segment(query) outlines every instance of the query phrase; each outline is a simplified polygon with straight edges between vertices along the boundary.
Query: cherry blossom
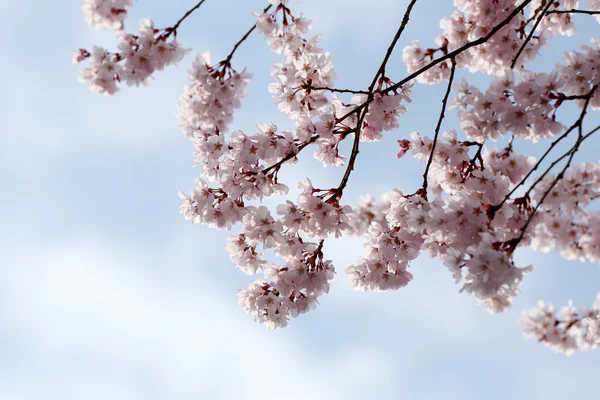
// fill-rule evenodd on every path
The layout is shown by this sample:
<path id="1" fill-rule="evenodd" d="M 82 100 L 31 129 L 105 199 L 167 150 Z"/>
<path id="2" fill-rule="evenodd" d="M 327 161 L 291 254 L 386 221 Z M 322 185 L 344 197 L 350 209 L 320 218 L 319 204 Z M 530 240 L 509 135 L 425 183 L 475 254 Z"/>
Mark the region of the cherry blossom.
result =
<path id="1" fill-rule="evenodd" d="M 600 109 L 600 39 L 594 38 L 581 49 L 567 49 L 560 64 L 539 66 L 533 62 L 558 35 L 569 37 L 577 31 L 575 14 L 592 18 L 600 15 L 600 1 L 588 0 L 585 7 L 576 0 L 454 0 L 456 11 L 440 21 L 441 32 L 429 47 L 416 39 L 402 50 L 402 60 L 409 74 L 403 77 L 391 57 L 418 0 L 411 0 L 380 66 L 366 90 L 336 88 L 337 72 L 330 53 L 319 47 L 319 35 L 311 35 L 311 23 L 286 0 L 270 0 L 263 12 L 254 12 L 255 23 L 222 61 L 213 62 L 208 51 L 195 56 L 176 112 L 179 126 L 194 148 L 194 164 L 200 166 L 200 175 L 189 195 L 180 191 L 180 213 L 189 222 L 232 232 L 225 246 L 232 262 L 244 275 L 255 276 L 248 287 L 238 292 L 239 306 L 270 330 L 287 326 L 291 319 L 316 308 L 318 298 L 328 292 L 336 269 L 325 256 L 329 239 L 353 235 L 363 238 L 364 256 L 344 267 L 351 286 L 360 291 L 399 290 L 419 278 L 419 256 L 438 257 L 462 292 L 493 313 L 507 312 L 534 266 L 516 263 L 515 253 L 526 247 L 541 251 L 557 250 L 564 259 L 591 263 L 600 261 L 600 213 L 593 207 L 600 196 L 600 163 L 574 159 L 583 143 L 600 130 L 587 125 L 586 115 Z M 90 62 L 81 72 L 81 79 L 95 92 L 112 95 L 119 91 L 122 81 L 135 86 L 148 83 L 156 71 L 180 61 L 187 52 L 174 39 L 181 23 L 202 5 L 202 0 L 171 28 L 155 29 L 151 19 L 143 20 L 137 36 L 120 30 L 127 13 L 130 1 L 85 1 L 84 9 L 91 25 L 116 27 L 120 43 L 115 54 L 101 47 L 73 52 L 73 62 Z M 344 197 L 361 147 L 397 133 L 399 163 L 412 156 L 424 166 L 421 187 L 392 187 L 380 197 L 365 195 L 352 207 Z M 571 303 L 557 311 L 547 302 L 523 314 L 524 335 L 564 354 L 596 348 L 599 342 L 600 296 L 592 308 L 576 310 Z M 241 131 L 235 125 L 235 111 L 242 106 L 252 74 L 232 61 L 237 48 L 255 31 L 264 37 L 267 48 L 279 58 L 271 67 L 268 89 L 276 109 L 290 118 L 290 125 L 279 127 L 268 120 L 257 121 L 256 129 Z M 443 84 L 445 92 L 436 125 L 429 131 L 409 132 L 403 123 L 414 92 L 422 89 L 414 84 Z M 324 166 L 342 169 L 341 180 L 316 188 L 310 175 L 294 183 L 286 172 L 308 147 Z M 446 127 L 445 115 L 452 109 L 458 118 L 457 127 Z M 488 74 L 487 85 L 478 84 L 465 72 Z M 536 158 L 527 149 L 527 142 L 543 149 Z M 291 197 L 289 187 L 299 187 L 298 197 Z M 352 150 L 342 150 L 348 141 Z"/>
<path id="2" fill-rule="evenodd" d="M 90 67 L 82 68 L 80 75 L 80 81 L 87 84 L 93 92 L 106 95 L 112 95 L 119 91 L 119 83 L 124 82 L 131 86 L 147 85 L 155 71 L 163 70 L 166 66 L 177 63 L 183 59 L 188 50 L 181 48 L 175 39 L 169 40 L 169 32 L 156 31 L 153 20 L 143 18 L 140 22 L 140 32 L 136 35 L 120 32 L 119 52 L 111 53 L 106 49 L 96 46 L 91 53 L 83 49 L 74 52 L 73 61 L 77 63 L 89 60 Z"/>
<path id="3" fill-rule="evenodd" d="M 128 10 L 132 5 L 132 0 L 83 0 L 82 9 L 86 18 L 88 25 L 95 28 L 100 28 L 123 29 Z"/>
<path id="4" fill-rule="evenodd" d="M 179 126 L 189 138 L 194 136 L 194 131 L 214 131 L 217 127 L 222 131 L 226 131 L 232 120 L 233 111 L 241 106 L 241 98 L 246 97 L 246 88 L 252 75 L 243 70 L 240 74 L 223 66 L 219 69 L 211 66 L 210 53 L 205 53 L 197 56 L 189 73 L 191 83 L 186 86 L 178 107 Z"/>
<path id="5" fill-rule="evenodd" d="M 570 355 L 578 351 L 587 351 L 597 348 L 600 343 L 599 325 L 600 321 L 600 293 L 598 293 L 597 299 L 592 308 L 582 307 L 577 310 L 571 301 L 565 306 L 556 311 L 551 304 L 540 301 L 537 307 L 523 312 L 522 321 L 525 337 L 542 343 L 554 351 L 563 354 Z"/>
<path id="6" fill-rule="evenodd" d="M 597 20 L 600 24 L 600 0 L 587 0 L 587 5 L 588 10 L 598 12 L 598 14 L 596 17 Z"/>

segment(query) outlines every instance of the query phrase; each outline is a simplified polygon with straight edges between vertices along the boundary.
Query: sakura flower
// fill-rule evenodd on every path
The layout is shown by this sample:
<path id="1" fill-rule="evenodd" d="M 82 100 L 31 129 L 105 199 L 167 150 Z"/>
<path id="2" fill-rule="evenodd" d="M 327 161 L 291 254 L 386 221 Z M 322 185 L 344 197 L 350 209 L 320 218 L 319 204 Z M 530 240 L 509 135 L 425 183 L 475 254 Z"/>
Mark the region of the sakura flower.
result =
<path id="1" fill-rule="evenodd" d="M 142 19 L 140 23 L 140 33 L 136 35 L 121 33 L 120 37 L 119 52 L 111 53 L 101 47 L 94 47 L 91 56 L 82 48 L 74 57 L 74 61 L 79 62 L 89 59 L 90 67 L 82 68 L 80 75 L 80 81 L 87 84 L 91 90 L 97 93 L 107 95 L 113 95 L 119 90 L 118 83 L 124 82 L 130 85 L 136 85 L 147 84 L 155 72 L 163 69 L 168 65 L 175 64 L 182 60 L 188 50 L 180 47 L 176 40 L 168 40 L 166 35 L 157 35 L 153 21 L 149 19 Z"/>
<path id="2" fill-rule="evenodd" d="M 95 28 L 100 28 L 123 29 L 124 21 L 127 16 L 128 9 L 132 6 L 132 0 L 83 0 L 82 9 L 86 18 L 87 24 Z"/>

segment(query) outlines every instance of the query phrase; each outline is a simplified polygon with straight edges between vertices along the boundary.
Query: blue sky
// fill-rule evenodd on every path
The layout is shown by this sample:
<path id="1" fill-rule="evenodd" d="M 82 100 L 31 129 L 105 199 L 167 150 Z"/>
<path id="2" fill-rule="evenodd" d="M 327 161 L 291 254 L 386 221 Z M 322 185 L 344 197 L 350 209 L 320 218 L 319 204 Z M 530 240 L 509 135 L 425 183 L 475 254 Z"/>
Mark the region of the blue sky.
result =
<path id="1" fill-rule="evenodd" d="M 146 88 L 127 88 L 113 98 L 99 97 L 77 82 L 78 66 L 71 65 L 70 51 L 99 44 L 115 48 L 113 33 L 88 29 L 77 1 L 0 0 L 0 19 L 5 37 L 0 68 L 0 181 L 3 187 L 0 209 L 0 400 L 85 400 L 263 399 L 266 395 L 297 399 L 361 399 L 367 397 L 433 399 L 563 399 L 596 394 L 600 352 L 585 353 L 566 358 L 522 338 L 517 321 L 522 310 L 543 299 L 562 305 L 572 298 L 577 305 L 591 304 L 600 286 L 599 265 L 564 261 L 555 254 L 518 253 L 520 264 L 532 263 L 536 270 L 527 277 L 510 313 L 492 316 L 459 289 L 441 263 L 422 256 L 411 265 L 415 280 L 406 288 L 392 293 L 363 293 L 352 291 L 342 270 L 362 253 L 360 239 L 329 240 L 324 251 L 339 270 L 330 294 L 322 297 L 318 309 L 293 321 L 288 329 L 272 332 L 253 322 L 237 304 L 236 291 L 251 281 L 233 267 L 224 248 L 228 233 L 190 225 L 178 214 L 178 190 L 189 190 L 198 171 L 192 168 L 192 145 L 176 128 L 175 108 L 194 55 L 187 57 L 179 66 L 163 72 Z M 290 5 L 314 20 L 314 32 L 322 33 L 322 46 L 330 51 L 339 76 L 338 87 L 362 88 L 369 84 L 402 16 L 406 1 L 292 0 Z M 351 204 L 363 193 L 381 193 L 397 186 L 407 192 L 416 190 L 423 167 L 406 158 L 396 161 L 396 140 L 416 130 L 431 135 L 445 87 L 416 85 L 409 112 L 381 143 L 363 145 L 346 197 Z M 212 51 L 214 60 L 222 59 L 253 21 L 249 11 L 263 9 L 265 1 L 207 0 L 203 8 L 181 26 L 179 41 L 197 52 Z M 247 66 L 255 75 L 243 108 L 236 113 L 235 127 L 251 133 L 257 121 L 270 121 L 289 129 L 292 123 L 274 107 L 265 86 L 270 82 L 269 65 L 277 60 L 257 34 L 244 44 L 234 59 L 235 67 Z M 400 49 L 414 38 L 428 44 L 439 33 L 438 20 L 451 12 L 451 1 L 421 0 L 388 70 L 394 79 L 405 75 Z M 160 28 L 172 25 L 194 2 L 190 0 L 136 0 L 128 25 L 133 30 L 139 18 L 152 15 Z M 316 186 L 335 186 L 344 170 L 322 167 L 304 155 L 302 163 L 281 172 L 290 183 L 312 175 Z M 580 32 L 574 39 L 557 39 L 555 49 L 547 49 L 539 65 L 558 61 L 561 49 L 586 42 L 599 25 L 583 16 Z M 598 162 L 596 138 L 578 159 Z M 443 127 L 458 126 L 452 112 Z M 488 77 L 476 77 L 476 82 L 488 82 Z"/>

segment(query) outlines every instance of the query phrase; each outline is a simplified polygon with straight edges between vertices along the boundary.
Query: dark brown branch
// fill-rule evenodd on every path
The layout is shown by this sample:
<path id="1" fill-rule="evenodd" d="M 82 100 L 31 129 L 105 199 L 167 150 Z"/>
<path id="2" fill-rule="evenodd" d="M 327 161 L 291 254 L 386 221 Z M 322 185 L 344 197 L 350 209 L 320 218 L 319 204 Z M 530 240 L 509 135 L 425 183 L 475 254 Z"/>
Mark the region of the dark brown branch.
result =
<path id="1" fill-rule="evenodd" d="M 500 209 L 509 198 L 515 193 L 518 188 L 522 186 L 533 173 L 533 172 L 537 170 L 543 161 L 557 144 L 567 137 L 574 129 L 581 127 L 586 110 L 592 95 L 598 87 L 597 85 L 592 88 L 592 90 L 585 95 L 586 102 L 578 120 L 558 138 L 554 140 L 546 151 L 533 167 L 526 175 L 504 198 L 502 202 L 493 208 L 497 210 Z M 532 189 L 549 171 L 548 169 L 532 186 Z"/>
<path id="2" fill-rule="evenodd" d="M 586 114 L 589 103 L 593 94 L 598 87 L 596 84 L 589 93 L 579 118 L 573 126 L 578 127 L 579 134 L 578 139 L 572 147 L 564 154 L 550 165 L 543 175 L 539 177 L 533 185 L 529 188 L 524 197 L 530 196 L 528 195 L 535 187 L 549 172 L 558 163 L 568 156 L 567 162 L 548 188 L 547 188 L 539 202 L 538 202 L 522 228 L 519 237 L 511 241 L 511 249 L 514 250 L 523 238 L 527 229 L 540 206 L 542 205 L 545 199 L 553 189 L 559 181 L 563 178 L 566 171 L 570 166 L 575 155 L 579 149 L 580 145 L 595 132 L 600 128 L 599 126 L 586 135 L 582 135 L 582 128 L 583 120 Z"/>
<path id="3" fill-rule="evenodd" d="M 183 22 L 203 4 L 206 0 L 200 0 L 195 6 L 185 13 L 183 17 L 179 19 L 173 27 L 171 27 L 169 31 L 165 37 L 165 39 L 169 37 L 172 34 L 177 34 L 177 30 L 181 24 Z"/>
<path id="4" fill-rule="evenodd" d="M 317 258 L 321 259 L 321 262 L 323 258 L 323 254 L 322 250 L 324 245 L 324 239 L 321 239 L 316 249 L 308 259 L 306 260 L 307 264 L 313 267 L 317 267 L 316 262 L 317 264 Z"/>
<path id="5" fill-rule="evenodd" d="M 395 90 L 442 62 L 455 57 L 468 49 L 486 42 L 500 30 L 505 26 L 528 5 L 533 0 L 524 0 L 522 4 L 518 6 L 515 10 L 496 26 L 492 28 L 488 34 L 466 44 L 455 50 L 447 54 L 432 61 L 418 70 L 410 74 L 398 82 L 384 90 L 380 93 L 385 94 Z M 342 121 L 366 106 L 366 104 L 371 102 L 374 99 L 370 98 L 363 103 L 337 120 Z"/>
<path id="6" fill-rule="evenodd" d="M 528 227 L 533 219 L 539 208 L 543 203 L 545 199 L 560 180 L 563 178 L 564 174 L 569 167 L 575 154 L 578 150 L 580 145 L 585 139 L 582 139 L 577 141 L 573 147 L 569 151 L 559 158 L 553 162 L 544 175 L 550 170 L 557 164 L 561 161 L 568 156 L 569 157 L 567 162 L 561 171 L 556 177 L 548 189 L 544 193 L 542 197 L 535 207 L 522 228 L 519 237 L 515 240 L 511 241 L 511 247 L 513 251 L 520 242 L 524 236 Z M 542 179 L 538 179 L 537 183 Z M 533 185 L 528 192 L 533 188 Z"/>
<path id="7" fill-rule="evenodd" d="M 341 181 L 332 198 L 338 201 L 342 197 L 343 191 L 347 185 L 351 173 L 354 169 L 355 161 L 359 153 L 359 148 L 361 127 L 364 121 L 364 119 L 368 111 L 369 106 L 367 105 L 359 116 L 357 123 L 357 128 L 355 134 L 352 151 L 349 160 L 348 165 L 346 169 L 343 177 Z"/>
<path id="8" fill-rule="evenodd" d="M 230 66 L 231 58 L 232 60 L 233 56 L 239 47 L 250 35 L 256 28 L 257 24 L 255 23 L 234 46 L 232 50 L 226 58 L 227 59 L 223 60 L 220 64 L 227 66 Z M 272 7 L 271 3 L 270 5 L 266 7 L 263 11 L 263 13 L 265 13 Z"/>
<path id="9" fill-rule="evenodd" d="M 409 4 L 406 10 L 401 23 L 387 51 L 383 60 L 368 89 L 368 97 L 365 103 L 363 112 L 358 112 L 359 117 L 357 122 L 355 136 L 352 150 L 346 170 L 342 179 L 339 185 L 331 199 L 334 201 L 339 201 L 348 182 L 350 175 L 354 168 L 355 161 L 359 153 L 360 140 L 360 136 L 362 129 L 362 125 L 368 111 L 369 104 L 373 98 L 373 92 L 376 84 L 379 79 L 384 77 L 385 72 L 385 68 L 397 43 L 410 19 L 410 14 L 417 0 L 412 0 Z M 360 110 L 358 108 L 354 110 Z"/>
<path id="10" fill-rule="evenodd" d="M 526 175 L 505 197 L 502 202 L 494 207 L 497 209 L 501 208 L 508 199 L 515 193 L 518 188 L 522 186 L 533 173 L 535 171 L 536 171 L 543 161 L 549 154 L 556 145 L 564 139 L 575 129 L 576 125 L 575 124 L 569 128 L 565 133 L 553 141 L 549 147 L 539 160 L 538 160 L 534 166 Z"/>
<path id="11" fill-rule="evenodd" d="M 470 173 L 474 170 L 476 160 L 480 159 L 481 164 L 483 165 L 481 154 L 485 141 L 482 141 L 482 142 L 478 144 L 478 148 L 475 154 L 472 159 L 471 159 L 467 168 L 464 174 L 464 177 L 468 177 Z"/>
<path id="12" fill-rule="evenodd" d="M 341 89 L 336 88 L 324 87 L 314 87 L 310 86 L 307 88 L 312 91 L 316 91 L 320 90 L 325 91 L 340 93 L 363 94 L 368 94 L 368 91 L 362 90 Z"/>
<path id="13" fill-rule="evenodd" d="M 545 17 L 548 10 L 554 3 L 554 0 L 545 0 L 547 3 L 543 10 L 537 19 L 529 33 L 526 39 L 521 46 L 513 59 L 511 63 L 511 68 L 512 70 L 515 66 L 519 57 L 533 36 L 535 31 L 542 20 Z"/>
<path id="14" fill-rule="evenodd" d="M 587 112 L 587 109 L 592 96 L 598 86 L 596 84 L 588 94 L 586 100 L 579 117 L 577 121 L 568 129 L 572 132 L 576 127 L 578 130 L 578 140 L 571 149 L 560 158 L 552 163 L 547 169 L 532 185 L 525 193 L 524 197 L 527 197 L 533 191 L 536 186 L 549 172 L 556 164 L 567 156 L 574 148 L 578 149 L 580 142 L 584 140 L 583 138 L 582 129 L 583 121 Z M 590 137 L 589 133 L 586 137 Z"/>
<path id="15" fill-rule="evenodd" d="M 391 55 L 406 26 L 408 23 L 410 18 L 410 14 L 417 0 L 412 0 L 409 4 L 406 10 L 399 28 L 390 45 L 382 62 L 380 67 L 375 76 L 369 88 L 369 92 L 371 93 L 377 81 L 380 77 L 383 78 L 385 74 L 385 69 Z"/>
<path id="16" fill-rule="evenodd" d="M 588 95 L 589 94 L 585 94 L 581 95 L 574 95 L 559 97 L 559 100 L 563 101 L 572 100 L 583 100 L 587 99 Z"/>
<path id="17" fill-rule="evenodd" d="M 600 11 L 583 10 L 577 9 L 572 9 L 570 10 L 556 10 L 548 11 L 547 15 L 548 14 L 579 14 L 596 15 L 600 15 Z"/>
<path id="18" fill-rule="evenodd" d="M 346 171 L 342 180 L 335 192 L 334 197 L 339 199 L 348 181 L 350 174 L 354 167 L 355 160 L 359 152 L 360 130 L 361 132 L 365 114 L 359 112 L 366 108 L 373 100 L 372 91 L 380 76 L 385 71 L 385 67 L 395 45 L 409 20 L 410 12 L 417 0 L 413 0 L 409 5 L 404 16 L 402 23 L 380 67 L 371 84 L 369 92 L 371 93 L 364 102 L 343 116 L 336 120 L 340 122 L 346 119 L 353 114 L 358 113 L 359 117 L 352 151 Z M 414 72 L 395 84 L 380 92 L 382 95 L 396 90 L 413 79 L 442 62 L 455 57 L 468 49 L 486 42 L 523 10 L 533 0 L 525 0 L 516 9 L 497 25 L 486 35 L 467 43 L 459 48 L 431 62 L 420 69 Z M 295 154 L 268 168 L 267 172 L 295 156 Z M 299 151 L 305 148 L 309 144 L 304 144 L 299 147 Z M 478 152 L 481 153 L 481 146 Z"/>
<path id="19" fill-rule="evenodd" d="M 501 29 L 505 26 L 529 4 L 533 0 L 524 0 L 522 4 L 516 8 L 513 12 L 497 25 L 486 35 L 473 41 L 469 42 L 457 49 L 431 62 L 425 66 L 406 77 L 397 83 L 384 90 L 383 94 L 397 89 L 406 83 L 422 74 L 436 65 L 446 60 L 453 58 L 472 47 L 477 46 L 488 41 L 493 36 Z"/>
<path id="20" fill-rule="evenodd" d="M 307 141 L 298 146 L 298 150 L 296 153 L 292 153 L 283 158 L 276 163 L 262 170 L 261 173 L 266 174 L 271 170 L 280 168 L 284 163 L 294 158 L 306 147 L 311 144 L 315 142 L 319 137 L 318 135 L 312 137 Z"/>
<path id="21" fill-rule="evenodd" d="M 526 21 L 523 23 L 522 28 L 523 29 L 539 16 L 540 10 L 541 12 L 545 5 L 544 3 L 541 3 L 534 11 L 533 15 Z"/>
<path id="22" fill-rule="evenodd" d="M 586 134 L 585 137 L 588 137 L 596 132 L 600 130 L 600 126 L 598 126 L 591 131 Z"/>
<path id="23" fill-rule="evenodd" d="M 451 63 L 452 63 L 450 76 L 446 92 L 442 101 L 442 107 L 435 131 L 435 133 L 431 151 L 423 176 L 423 184 L 422 188 L 425 196 L 427 195 L 428 181 L 428 174 L 434 155 L 438 137 L 442 122 L 445 116 L 445 112 L 449 95 L 451 91 L 452 86 L 456 67 L 456 62 L 455 58 L 451 58 Z"/>

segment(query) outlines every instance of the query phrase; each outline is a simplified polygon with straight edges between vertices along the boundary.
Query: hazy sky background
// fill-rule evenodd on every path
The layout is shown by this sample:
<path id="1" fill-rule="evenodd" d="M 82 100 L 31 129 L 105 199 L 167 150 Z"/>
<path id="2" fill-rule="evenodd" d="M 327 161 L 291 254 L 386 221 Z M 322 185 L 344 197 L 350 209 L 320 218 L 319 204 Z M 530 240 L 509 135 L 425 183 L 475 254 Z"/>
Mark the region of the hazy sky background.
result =
<path id="1" fill-rule="evenodd" d="M 178 213 L 178 190 L 189 191 L 198 172 L 191 166 L 193 147 L 176 127 L 175 109 L 195 53 L 211 50 L 214 62 L 223 58 L 254 21 L 249 11 L 263 9 L 266 1 L 210 0 L 180 28 L 179 41 L 195 50 L 179 66 L 160 73 L 148 88 L 126 88 L 112 99 L 94 94 L 77 81 L 79 67 L 71 64 L 71 50 L 98 44 L 115 49 L 114 33 L 87 28 L 78 0 L 42 1 L 0 0 L 0 20 L 3 30 L 0 83 L 0 400 L 108 400 L 266 399 L 275 397 L 318 400 L 379 398 L 454 399 L 565 399 L 597 395 L 600 352 L 584 353 L 567 358 L 522 338 L 518 321 L 521 311 L 544 299 L 562 306 L 572 297 L 577 305 L 591 304 L 600 286 L 599 265 L 565 261 L 556 255 L 520 251 L 519 265 L 534 264 L 535 270 L 523 280 L 523 293 L 516 298 L 511 312 L 492 316 L 454 284 L 450 273 L 437 261 L 422 256 L 411 265 L 415 280 L 405 289 L 389 293 L 362 293 L 351 290 L 343 270 L 363 252 L 358 238 L 326 242 L 325 255 L 334 261 L 338 272 L 330 294 L 322 297 L 318 309 L 292 321 L 289 328 L 270 333 L 238 307 L 236 291 L 254 280 L 235 270 L 224 248 L 228 233 L 188 224 Z M 323 33 L 321 46 L 331 52 L 341 87 L 364 88 L 369 84 L 406 8 L 406 0 L 291 0 L 290 7 L 314 20 L 314 32 Z M 396 141 L 414 131 L 432 135 L 445 86 L 416 86 L 409 112 L 381 144 L 364 144 L 345 198 L 352 205 L 361 193 L 379 194 L 395 187 L 411 193 L 418 187 L 423 168 L 408 157 L 396 161 Z M 260 36 L 254 34 L 236 54 L 233 66 L 254 72 L 249 95 L 236 115 L 235 127 L 251 133 L 257 122 L 271 120 L 284 129 L 293 125 L 276 109 L 266 88 L 270 80 L 269 64 L 277 60 Z M 414 38 L 428 45 L 439 32 L 438 19 L 451 13 L 451 1 L 421 0 L 388 68 L 392 79 L 405 76 L 400 50 Z M 193 0 L 136 0 L 127 27 L 134 30 L 140 17 L 153 16 L 158 27 L 170 26 L 194 4 Z M 315 186 L 336 186 L 344 170 L 320 167 L 308 154 L 297 166 L 284 168 L 280 175 L 293 188 L 298 179 L 314 175 Z M 599 26 L 587 16 L 580 16 L 581 30 L 573 39 L 557 39 L 537 65 L 559 61 L 562 49 L 586 42 Z M 589 141 L 579 160 L 598 161 L 598 138 Z M 453 111 L 443 127 L 457 127 Z M 588 127 L 597 126 L 599 118 L 592 113 Z M 565 122 L 577 119 L 567 112 Z"/>

